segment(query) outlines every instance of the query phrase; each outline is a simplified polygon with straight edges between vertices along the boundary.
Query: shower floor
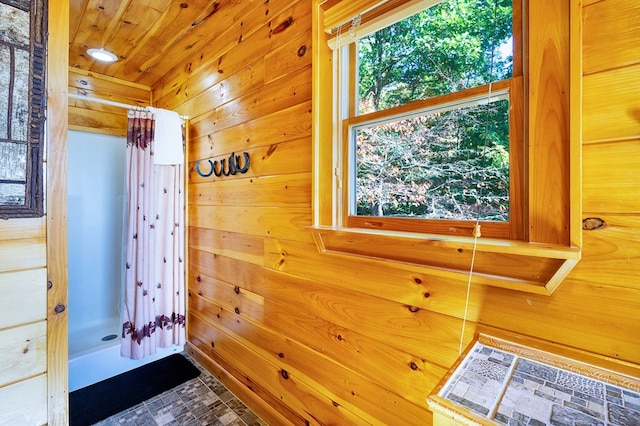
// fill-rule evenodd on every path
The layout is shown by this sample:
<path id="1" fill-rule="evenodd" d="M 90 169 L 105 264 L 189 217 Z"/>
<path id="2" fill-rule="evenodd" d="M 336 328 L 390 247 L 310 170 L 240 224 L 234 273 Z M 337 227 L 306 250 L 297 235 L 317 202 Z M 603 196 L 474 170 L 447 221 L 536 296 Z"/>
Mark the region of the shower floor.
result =
<path id="1" fill-rule="evenodd" d="M 119 338 L 121 329 L 120 321 L 119 317 L 113 317 L 102 321 L 94 323 L 87 327 L 74 329 L 69 329 L 69 358 L 71 359 L 84 354 L 119 344 L 120 340 Z M 103 340 L 111 337 L 114 337 L 109 340 Z"/>

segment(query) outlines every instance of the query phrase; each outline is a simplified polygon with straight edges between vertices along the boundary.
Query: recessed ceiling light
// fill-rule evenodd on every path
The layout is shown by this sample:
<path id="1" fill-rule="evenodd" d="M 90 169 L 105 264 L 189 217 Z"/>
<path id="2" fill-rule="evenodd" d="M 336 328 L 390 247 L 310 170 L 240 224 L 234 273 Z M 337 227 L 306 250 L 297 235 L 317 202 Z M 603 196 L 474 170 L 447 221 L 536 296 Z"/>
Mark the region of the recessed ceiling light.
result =
<path id="1" fill-rule="evenodd" d="M 87 51 L 90 56 L 95 59 L 98 60 L 106 62 L 113 62 L 118 60 L 117 56 L 111 52 L 108 51 L 103 48 L 99 49 L 92 48 Z"/>

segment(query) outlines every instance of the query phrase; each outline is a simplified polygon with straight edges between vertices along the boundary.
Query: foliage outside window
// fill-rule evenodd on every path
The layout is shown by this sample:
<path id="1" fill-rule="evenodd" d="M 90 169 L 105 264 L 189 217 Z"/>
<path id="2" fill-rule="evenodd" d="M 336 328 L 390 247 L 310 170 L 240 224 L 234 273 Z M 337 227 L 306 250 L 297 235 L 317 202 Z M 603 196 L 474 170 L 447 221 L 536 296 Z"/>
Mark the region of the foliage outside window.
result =
<path id="1" fill-rule="evenodd" d="M 460 221 L 480 221 L 492 236 L 513 237 L 515 231 L 509 226 L 512 201 L 520 199 L 521 189 L 510 183 L 522 181 L 511 176 L 523 169 L 520 165 L 512 167 L 512 162 L 520 162 L 522 136 L 515 135 L 509 123 L 522 118 L 512 104 L 522 102 L 522 89 L 514 90 L 510 82 L 522 69 L 514 64 L 514 49 L 519 51 L 521 35 L 513 33 L 514 9 L 510 0 L 446 0 L 372 33 L 343 48 L 338 65 L 340 73 L 345 75 L 342 102 L 350 104 L 340 109 L 352 112 L 343 117 L 343 173 L 347 174 L 349 183 L 344 194 L 343 221 L 348 226 L 410 231 L 420 229 L 429 232 L 434 219 L 440 221 L 439 232 L 458 233 L 469 231 Z"/>
<path id="2" fill-rule="evenodd" d="M 4 112 L 0 117 L 0 218 L 38 216 L 43 214 L 42 151 L 44 128 L 45 79 L 45 14 L 44 1 L 14 0 L 0 0 L 0 94 L 0 111 Z"/>

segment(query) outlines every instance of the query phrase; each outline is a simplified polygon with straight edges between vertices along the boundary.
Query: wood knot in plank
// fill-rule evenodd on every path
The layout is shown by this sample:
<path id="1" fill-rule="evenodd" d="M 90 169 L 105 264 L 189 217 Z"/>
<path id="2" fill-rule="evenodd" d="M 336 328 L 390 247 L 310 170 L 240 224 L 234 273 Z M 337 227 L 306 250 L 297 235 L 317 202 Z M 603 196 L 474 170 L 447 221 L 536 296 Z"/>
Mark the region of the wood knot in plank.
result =
<path id="1" fill-rule="evenodd" d="M 585 230 L 596 230 L 604 227 L 606 224 L 604 220 L 600 218 L 592 217 L 587 218 L 583 219 L 582 224 L 582 229 Z"/>
<path id="2" fill-rule="evenodd" d="M 273 29 L 271 30 L 270 35 L 276 34 L 280 33 L 284 31 L 293 24 L 294 20 L 293 17 L 288 17 L 285 21 L 281 23 Z"/>

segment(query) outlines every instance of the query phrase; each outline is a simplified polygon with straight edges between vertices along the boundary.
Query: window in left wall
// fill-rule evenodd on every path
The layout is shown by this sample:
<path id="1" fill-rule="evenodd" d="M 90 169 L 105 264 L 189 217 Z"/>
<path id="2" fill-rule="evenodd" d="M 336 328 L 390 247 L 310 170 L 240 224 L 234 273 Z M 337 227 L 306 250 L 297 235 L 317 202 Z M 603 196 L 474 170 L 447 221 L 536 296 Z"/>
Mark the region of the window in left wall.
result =
<path id="1" fill-rule="evenodd" d="M 0 20 L 3 24 L 0 33 L 0 112 L 0 159 L 0 218 L 43 216 L 43 165 L 45 89 L 45 75 L 46 15 L 45 4 L 43 0 L 34 1 L 0 0 Z"/>

